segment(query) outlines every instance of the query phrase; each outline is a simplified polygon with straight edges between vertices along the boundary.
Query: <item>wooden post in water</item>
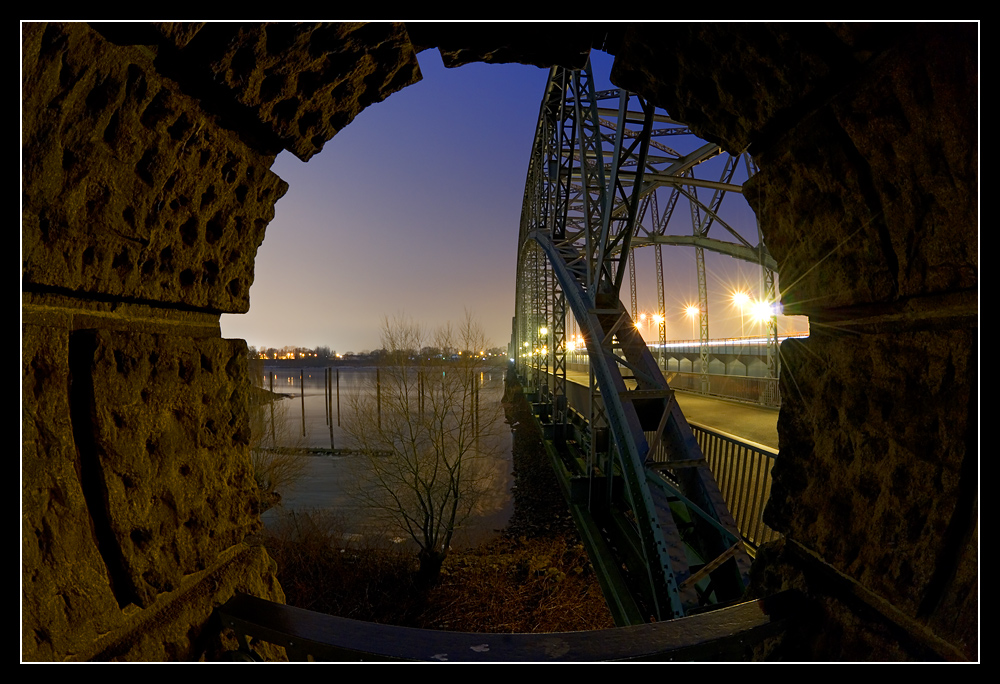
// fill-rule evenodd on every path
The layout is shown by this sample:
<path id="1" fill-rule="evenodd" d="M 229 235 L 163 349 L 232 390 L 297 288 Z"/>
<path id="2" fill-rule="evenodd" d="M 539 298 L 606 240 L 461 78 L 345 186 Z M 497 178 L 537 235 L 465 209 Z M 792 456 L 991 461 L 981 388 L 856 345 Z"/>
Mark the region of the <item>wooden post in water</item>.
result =
<path id="1" fill-rule="evenodd" d="M 329 375 L 329 368 L 324 368 L 324 407 L 326 424 L 330 425 L 330 418 L 331 418 L 328 401 L 330 388 Z"/>
<path id="2" fill-rule="evenodd" d="M 270 400 L 271 434 L 271 445 L 272 447 L 276 446 L 275 441 L 274 410 L 274 404 L 275 396 L 273 391 L 274 383 L 274 371 L 269 372 L 270 391 L 271 393 Z"/>
<path id="3" fill-rule="evenodd" d="M 339 428 L 341 424 L 340 419 L 340 402 L 339 379 L 339 369 L 338 367 L 336 374 L 337 398 L 337 423 Z"/>
<path id="4" fill-rule="evenodd" d="M 333 388 L 332 384 L 333 380 L 333 372 L 332 368 L 327 368 L 327 376 L 328 380 L 327 384 L 328 388 L 328 393 L 326 399 L 327 411 L 329 418 L 328 424 L 329 422 L 331 445 L 331 451 L 335 450 L 333 423 L 333 415 L 332 402 Z"/>
<path id="5" fill-rule="evenodd" d="M 300 390 L 301 418 L 302 436 L 305 437 L 306 433 L 304 413 L 304 371 L 300 368 Z"/>

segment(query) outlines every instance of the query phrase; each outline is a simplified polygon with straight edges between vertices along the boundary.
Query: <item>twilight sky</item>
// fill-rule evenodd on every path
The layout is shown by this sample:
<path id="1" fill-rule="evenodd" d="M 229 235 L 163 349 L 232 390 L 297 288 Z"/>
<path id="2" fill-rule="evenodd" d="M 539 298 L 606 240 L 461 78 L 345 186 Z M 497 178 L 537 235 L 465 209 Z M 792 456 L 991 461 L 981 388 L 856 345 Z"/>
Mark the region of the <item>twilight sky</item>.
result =
<path id="1" fill-rule="evenodd" d="M 517 238 L 524 183 L 547 70 L 531 66 L 473 64 L 446 70 L 436 49 L 418 54 L 423 80 L 366 109 L 307 163 L 303 163 L 287 152 L 280 155 L 271 169 L 291 185 L 287 194 L 276 203 L 276 215 L 257 254 L 249 314 L 222 316 L 222 334 L 258 347 L 327 346 L 340 353 L 378 348 L 382 316 L 404 315 L 432 329 L 448 321 L 459 322 L 466 308 L 475 312 L 495 346 L 507 347 L 514 308 Z M 711 337 L 740 336 L 741 320 L 727 293 L 739 278 L 756 284 L 757 272 L 753 266 L 706 252 Z M 664 247 L 668 339 L 692 339 L 692 325 L 681 309 L 698 299 L 693 248 Z M 636 250 L 639 311 L 656 310 L 653 249 Z M 740 196 L 723 203 L 723 212 L 753 245 L 757 242 L 753 215 Z M 592 58 L 598 88 L 608 88 L 611 58 L 594 50 Z M 684 153 L 701 143 L 687 135 L 687 143 L 673 136 L 669 144 Z M 667 232 L 691 234 L 690 219 Z M 629 305 L 627 282 L 621 298 Z"/>

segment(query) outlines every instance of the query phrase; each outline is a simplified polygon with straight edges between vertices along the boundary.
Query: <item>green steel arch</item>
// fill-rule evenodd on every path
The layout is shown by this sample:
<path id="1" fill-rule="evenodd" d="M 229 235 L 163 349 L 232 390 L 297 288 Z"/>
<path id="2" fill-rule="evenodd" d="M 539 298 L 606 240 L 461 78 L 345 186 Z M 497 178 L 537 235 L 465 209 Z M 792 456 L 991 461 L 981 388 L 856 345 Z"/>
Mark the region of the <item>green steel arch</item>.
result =
<path id="1" fill-rule="evenodd" d="M 584 538 L 590 548 L 610 606 L 619 624 L 677 618 L 740 598 L 747 583 L 750 562 L 733 519 L 688 424 L 620 294 L 633 249 L 644 245 L 687 244 L 774 266 L 762 243 L 752 245 L 726 226 L 739 240 L 733 244 L 707 237 L 710 225 L 725 225 L 716 213 L 723 194 L 742 190 L 731 180 L 740 155 L 731 156 L 719 181 L 696 178 L 695 168 L 722 151 L 710 143 L 682 156 L 655 139 L 688 130 L 636 96 L 621 90 L 596 91 L 589 64 L 583 71 L 552 68 L 541 105 L 525 187 L 518 250 L 516 309 L 511 346 L 517 372 L 536 404 Z M 589 400 L 568 401 L 566 363 L 568 315 L 579 324 L 590 362 Z M 680 196 L 691 199 L 693 236 L 671 236 L 664 231 Z M 658 205 L 657 188 L 672 190 L 661 213 Z M 703 203 L 697 196 L 698 187 L 713 191 L 712 199 Z M 643 111 L 629 111 L 629 103 L 637 99 Z M 702 336 L 707 340 L 707 317 Z"/>

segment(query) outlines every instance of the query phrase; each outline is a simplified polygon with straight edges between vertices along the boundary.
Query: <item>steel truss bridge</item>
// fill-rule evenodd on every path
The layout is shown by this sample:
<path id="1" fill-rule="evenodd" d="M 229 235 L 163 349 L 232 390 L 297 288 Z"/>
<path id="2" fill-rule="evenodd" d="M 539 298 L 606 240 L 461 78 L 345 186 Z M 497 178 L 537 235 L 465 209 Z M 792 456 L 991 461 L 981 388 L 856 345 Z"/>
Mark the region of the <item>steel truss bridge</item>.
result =
<path id="1" fill-rule="evenodd" d="M 718 145 L 706 142 L 684 155 L 663 142 L 692 132 L 636 95 L 619 89 L 596 91 L 590 66 L 582 70 L 552 69 L 541 106 L 523 200 L 518 253 L 516 309 L 510 346 L 518 376 L 532 400 L 550 446 L 565 475 L 565 488 L 617 624 L 628 625 L 685 617 L 740 598 L 747 584 L 750 561 L 735 523 L 692 430 L 678 406 L 656 360 L 637 329 L 634 250 L 648 245 L 655 248 L 660 348 L 665 343 L 663 245 L 693 246 L 697 265 L 702 373 L 708 373 L 708 307 L 704 250 L 715 251 L 759 265 L 766 301 L 775 301 L 774 263 L 758 234 L 758 244 L 752 245 L 719 215 L 723 199 L 743 192 L 733 180 L 739 162 L 745 164 L 748 177 L 756 170 L 748 154 L 725 155 Z M 566 330 L 571 316 L 579 328 L 589 359 L 589 401 L 571 402 L 567 397 L 567 352 L 573 347 Z M 768 376 L 777 378 L 777 317 L 771 315 L 766 326 Z M 720 178 L 704 178 L 705 161 L 726 156 Z M 631 308 L 624 306 L 621 290 L 629 272 Z M 677 210 L 685 203 L 690 207 L 690 222 Z"/>
<path id="2" fill-rule="evenodd" d="M 717 251 L 759 265 L 766 300 L 774 301 L 774 263 L 760 239 L 753 246 L 718 215 L 723 198 L 742 191 L 733 180 L 738 162 L 755 172 L 748 155 L 730 155 L 718 180 L 698 176 L 702 163 L 724 154 L 716 144 L 703 144 L 683 155 L 661 141 L 691 131 L 636 96 L 617 89 L 596 91 L 590 66 L 578 71 L 552 68 L 542 102 L 525 189 L 518 250 L 516 310 L 511 343 L 516 372 L 544 430 L 551 455 L 619 629 L 574 633 L 506 635 L 451 633 L 370 624 L 311 612 L 239 594 L 218 610 L 223 625 L 234 629 L 241 646 L 232 659 L 254 659 L 245 635 L 285 646 L 291 659 L 520 660 L 737 660 L 745 657 L 747 645 L 783 629 L 791 607 L 788 594 L 742 602 L 751 563 L 743 539 L 693 431 L 637 327 L 633 250 L 651 245 L 656 251 L 660 349 L 665 342 L 662 246 L 683 245 L 695 248 L 698 271 L 702 379 L 707 372 L 708 306 L 703 250 Z M 590 387 L 575 384 L 567 394 L 567 321 L 577 323 L 585 343 Z M 768 376 L 777 378 L 777 325 L 773 315 L 766 325 Z M 681 198 L 690 205 L 691 230 L 676 234 Z M 753 466 L 737 465 L 734 470 L 767 472 L 766 454 L 758 449 Z M 631 310 L 620 301 L 626 270 L 630 270 Z M 743 537 L 766 542 L 771 531 L 757 531 Z M 729 233 L 729 241 L 709 234 L 711 228 Z M 759 489 L 753 506 L 762 505 L 767 489 Z"/>

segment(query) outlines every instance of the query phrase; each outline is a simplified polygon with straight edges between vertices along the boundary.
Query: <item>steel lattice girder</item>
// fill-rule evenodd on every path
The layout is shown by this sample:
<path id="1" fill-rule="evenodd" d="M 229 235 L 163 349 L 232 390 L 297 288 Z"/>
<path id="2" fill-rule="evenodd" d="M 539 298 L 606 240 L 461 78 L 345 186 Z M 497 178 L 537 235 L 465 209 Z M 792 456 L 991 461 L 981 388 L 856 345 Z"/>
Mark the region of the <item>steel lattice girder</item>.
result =
<path id="1" fill-rule="evenodd" d="M 590 71 L 570 72 L 557 68 L 552 71 L 539 119 L 522 210 L 518 289 L 548 289 L 523 281 L 528 274 L 522 263 L 527 259 L 537 264 L 532 242 L 542 248 L 545 263 L 580 326 L 617 450 L 646 565 L 647 579 L 658 619 L 681 616 L 698 604 L 689 554 L 672 511 L 671 500 L 683 503 L 705 539 L 700 544 L 707 574 L 712 560 L 734 557 L 738 576 L 728 589 L 738 593 L 745 584 L 749 565 L 733 521 L 690 429 L 645 344 L 618 298 L 640 207 L 645 163 L 653 115 L 651 107 L 644 106 L 642 130 L 617 133 L 610 180 L 605 181 L 603 144 Z M 651 429 L 665 448 L 676 484 L 670 484 L 646 467 L 651 451 L 644 432 Z M 636 391 L 627 389 L 619 365 L 629 367 L 638 384 Z M 618 93 L 620 122 L 626 120 L 627 93 Z M 637 167 L 626 184 L 622 168 L 631 163 Z M 536 325 L 523 311 L 515 318 L 523 325 Z M 624 359 L 613 353 L 614 340 L 618 340 Z M 691 155 L 675 171 L 687 173 Z M 528 298 L 518 294 L 518 305 L 528 304 Z M 547 310 L 549 300 L 544 305 L 535 297 L 535 305 Z M 649 415 L 659 418 L 650 429 Z M 633 144 L 625 148 L 625 137 L 633 138 Z M 677 192 L 667 208 L 672 212 Z"/>

